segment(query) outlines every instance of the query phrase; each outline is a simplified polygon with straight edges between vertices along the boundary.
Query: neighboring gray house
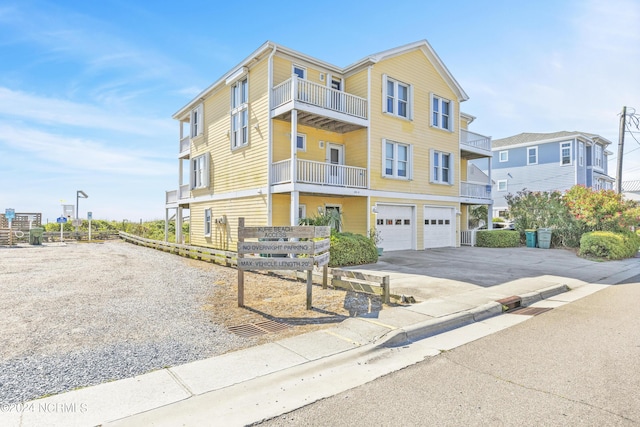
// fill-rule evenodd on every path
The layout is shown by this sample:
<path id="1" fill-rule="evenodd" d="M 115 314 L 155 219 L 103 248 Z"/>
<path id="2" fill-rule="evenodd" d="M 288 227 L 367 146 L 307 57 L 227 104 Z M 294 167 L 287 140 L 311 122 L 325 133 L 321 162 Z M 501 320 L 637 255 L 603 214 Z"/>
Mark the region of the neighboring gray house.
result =
<path id="1" fill-rule="evenodd" d="M 575 185 L 582 185 L 596 189 L 612 189 L 615 180 L 608 175 L 607 157 L 613 153 L 606 149 L 612 143 L 599 135 L 576 131 L 572 132 L 562 131 L 553 133 L 524 133 L 501 139 L 493 140 L 492 145 L 491 177 L 494 184 L 492 188 L 493 208 L 494 217 L 503 215 L 507 208 L 505 196 L 510 193 L 514 194 L 524 189 L 535 191 L 564 191 Z"/>

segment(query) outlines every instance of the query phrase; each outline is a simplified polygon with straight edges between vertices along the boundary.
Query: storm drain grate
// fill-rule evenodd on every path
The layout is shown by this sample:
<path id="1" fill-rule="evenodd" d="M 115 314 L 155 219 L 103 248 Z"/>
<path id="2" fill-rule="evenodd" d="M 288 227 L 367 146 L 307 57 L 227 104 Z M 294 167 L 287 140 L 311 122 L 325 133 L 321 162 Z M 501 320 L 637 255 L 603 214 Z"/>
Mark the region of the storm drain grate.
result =
<path id="1" fill-rule="evenodd" d="M 237 335 L 244 337 L 252 337 L 261 335 L 269 333 L 274 333 L 279 332 L 288 328 L 289 326 L 286 324 L 273 321 L 269 320 L 270 321 L 264 321 L 253 324 L 246 324 L 234 326 L 229 327 L 229 330 Z"/>
<path id="2" fill-rule="evenodd" d="M 512 310 L 508 311 L 509 314 L 515 314 L 535 316 L 539 314 L 543 313 L 552 309 L 553 308 L 545 307 L 522 307 Z"/>

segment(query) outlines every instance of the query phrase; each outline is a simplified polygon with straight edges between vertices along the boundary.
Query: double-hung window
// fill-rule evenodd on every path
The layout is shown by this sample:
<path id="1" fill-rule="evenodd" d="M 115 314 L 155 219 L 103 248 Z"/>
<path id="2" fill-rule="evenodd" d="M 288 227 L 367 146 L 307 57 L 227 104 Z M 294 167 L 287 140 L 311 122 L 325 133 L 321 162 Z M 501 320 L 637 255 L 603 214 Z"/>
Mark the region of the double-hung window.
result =
<path id="1" fill-rule="evenodd" d="M 430 181 L 433 183 L 448 184 L 453 184 L 453 157 L 451 153 L 447 153 L 434 150 L 431 150 L 431 161 L 432 159 L 431 177 Z"/>
<path id="2" fill-rule="evenodd" d="M 204 210 L 204 235 L 207 236 L 211 236 L 212 224 L 212 216 L 211 209 L 209 208 Z"/>
<path id="3" fill-rule="evenodd" d="M 527 150 L 527 165 L 534 165 L 538 163 L 538 148 L 537 146 L 535 147 L 528 147 Z"/>
<path id="4" fill-rule="evenodd" d="M 203 133 L 203 106 L 204 105 L 200 104 L 191 111 L 190 116 L 190 137 L 195 138 Z"/>
<path id="5" fill-rule="evenodd" d="M 572 161 L 572 143 L 570 142 L 563 142 L 560 146 L 560 151 L 561 165 L 571 165 Z"/>
<path id="6" fill-rule="evenodd" d="M 585 147 L 584 142 L 579 142 L 579 151 L 578 156 L 579 166 L 581 166 L 581 168 L 584 164 L 584 149 Z"/>
<path id="7" fill-rule="evenodd" d="M 600 168 L 604 167 L 603 166 L 603 150 L 602 146 L 596 144 L 594 147 L 595 147 L 594 153 L 594 166 Z"/>
<path id="8" fill-rule="evenodd" d="M 190 176 L 191 180 L 191 189 L 205 188 L 209 186 L 209 158 L 208 154 L 204 154 L 191 159 L 191 172 Z"/>
<path id="9" fill-rule="evenodd" d="M 248 109 L 248 81 L 246 77 L 245 78 L 235 83 L 231 88 L 231 148 L 233 149 L 245 146 L 248 144 L 249 135 L 248 126 L 249 122 Z"/>
<path id="10" fill-rule="evenodd" d="M 449 131 L 453 131 L 453 102 L 433 94 L 431 94 L 431 126 Z"/>
<path id="11" fill-rule="evenodd" d="M 389 114 L 399 117 L 411 120 L 413 118 L 412 99 L 412 93 L 413 89 L 411 85 L 398 81 L 383 74 L 383 112 Z"/>
<path id="12" fill-rule="evenodd" d="M 411 175 L 411 145 L 384 139 L 383 142 L 384 163 L 383 168 L 383 176 L 391 178 L 406 179 L 410 179 Z"/>

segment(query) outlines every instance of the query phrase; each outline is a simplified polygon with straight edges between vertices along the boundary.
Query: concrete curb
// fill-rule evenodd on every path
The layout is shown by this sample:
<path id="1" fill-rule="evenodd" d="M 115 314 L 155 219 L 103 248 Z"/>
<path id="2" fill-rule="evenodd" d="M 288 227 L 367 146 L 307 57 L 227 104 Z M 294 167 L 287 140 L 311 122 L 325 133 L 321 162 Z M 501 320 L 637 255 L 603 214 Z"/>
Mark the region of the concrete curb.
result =
<path id="1" fill-rule="evenodd" d="M 553 285 L 534 292 L 527 293 L 520 296 L 521 300 L 521 306 L 525 307 L 540 301 L 544 299 L 547 299 L 559 294 L 569 291 L 571 289 L 565 284 L 559 284 L 557 285 Z"/>
<path id="2" fill-rule="evenodd" d="M 391 331 L 374 341 L 375 347 L 397 347 L 432 336 L 465 326 L 475 322 L 480 322 L 503 313 L 503 309 L 502 304 L 495 302 L 491 302 L 473 309 L 421 322 Z M 518 297 L 521 301 L 520 307 L 525 307 L 542 300 L 571 290 L 566 284 L 559 284 L 550 286 L 541 290 L 524 294 Z"/>

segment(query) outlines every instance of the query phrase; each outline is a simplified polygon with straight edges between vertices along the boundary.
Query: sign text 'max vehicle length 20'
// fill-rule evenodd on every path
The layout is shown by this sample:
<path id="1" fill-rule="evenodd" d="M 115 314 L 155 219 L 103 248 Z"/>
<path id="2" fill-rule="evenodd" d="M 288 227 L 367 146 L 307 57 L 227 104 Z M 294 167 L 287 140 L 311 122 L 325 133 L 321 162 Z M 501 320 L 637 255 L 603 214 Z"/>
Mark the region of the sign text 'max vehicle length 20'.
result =
<path id="1" fill-rule="evenodd" d="M 330 227 L 299 226 L 275 227 L 244 227 L 244 218 L 239 218 L 238 237 L 238 257 L 237 261 L 238 275 L 238 307 L 244 307 L 244 270 L 307 270 L 307 310 L 312 308 L 312 272 L 314 265 L 323 266 L 323 284 L 327 283 L 327 266 L 329 261 L 330 235 Z M 244 242 L 245 238 L 259 239 L 259 241 Z M 265 257 L 265 255 L 279 255 L 285 257 Z M 289 257 L 292 255 L 307 255 L 304 257 Z M 261 256 L 244 256 L 249 254 L 260 254 Z M 297 239 L 310 239 L 302 241 Z M 269 239 L 265 241 L 261 239 Z"/>

